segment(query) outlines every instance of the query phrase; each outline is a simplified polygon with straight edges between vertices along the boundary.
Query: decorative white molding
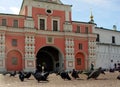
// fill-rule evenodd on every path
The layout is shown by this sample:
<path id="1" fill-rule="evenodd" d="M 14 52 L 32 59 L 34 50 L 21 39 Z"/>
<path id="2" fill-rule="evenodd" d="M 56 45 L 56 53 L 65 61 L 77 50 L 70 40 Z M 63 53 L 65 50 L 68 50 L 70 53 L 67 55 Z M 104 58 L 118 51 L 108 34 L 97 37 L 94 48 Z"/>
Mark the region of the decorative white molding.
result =
<path id="1" fill-rule="evenodd" d="M 28 28 L 33 28 L 34 30 L 34 20 L 31 18 L 26 18 L 28 19 L 24 20 L 24 26 Z"/>
<path id="2" fill-rule="evenodd" d="M 71 5 L 67 5 L 59 4 L 49 3 L 49 4 L 45 2 L 41 2 L 39 3 L 38 1 L 34 1 L 33 3 L 32 1 L 32 5 L 33 7 L 42 8 L 46 8 L 44 9 L 50 8 L 54 10 L 67 11 L 71 11 Z"/>
<path id="3" fill-rule="evenodd" d="M 52 17 L 51 25 L 52 23 L 51 27 L 52 25 L 52 32 L 53 30 L 53 22 L 54 20 L 58 22 L 58 27 L 57 25 L 58 29 L 57 31 L 60 31 L 60 18 L 56 17 L 58 18 L 55 17 Z"/>
<path id="4" fill-rule="evenodd" d="M 5 32 L 0 32 L 0 67 L 1 69 L 5 69 Z"/>
<path id="5" fill-rule="evenodd" d="M 66 46 L 65 48 L 66 56 L 65 54 L 66 60 L 66 66 L 67 70 L 71 70 L 75 67 L 74 60 L 75 60 L 74 55 L 74 46 L 73 42 L 74 44 L 74 39 L 72 38 L 65 38 L 65 42 Z"/>
<path id="6" fill-rule="evenodd" d="M 72 32 L 72 24 L 64 24 L 64 31 L 67 32 Z"/>
<path id="7" fill-rule="evenodd" d="M 38 28 L 40 31 L 40 19 L 44 19 L 45 21 L 45 30 L 47 30 L 47 16 L 42 15 L 38 15 Z"/>
<path id="8" fill-rule="evenodd" d="M 35 51 L 35 45 L 34 47 L 35 43 L 35 37 L 30 35 L 26 35 L 25 40 L 25 58 L 33 58 L 34 60 L 35 57 L 35 53 L 34 55 Z"/>

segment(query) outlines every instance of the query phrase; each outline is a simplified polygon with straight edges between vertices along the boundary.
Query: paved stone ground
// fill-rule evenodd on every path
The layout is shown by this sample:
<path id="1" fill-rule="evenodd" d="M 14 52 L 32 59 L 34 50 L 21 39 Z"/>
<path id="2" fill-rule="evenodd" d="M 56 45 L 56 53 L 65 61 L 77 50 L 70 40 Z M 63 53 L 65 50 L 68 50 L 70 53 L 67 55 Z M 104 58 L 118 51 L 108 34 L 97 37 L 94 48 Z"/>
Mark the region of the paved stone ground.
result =
<path id="1" fill-rule="evenodd" d="M 26 81 L 22 82 L 18 79 L 18 75 L 14 77 L 9 77 L 9 75 L 3 76 L 4 75 L 0 74 L 0 87 L 120 87 L 120 80 L 117 80 L 116 78 L 119 74 L 118 72 L 112 73 L 106 72 L 106 75 L 101 74 L 98 78 L 98 80 L 90 79 L 91 80 L 86 80 L 87 76 L 82 74 L 80 74 L 81 79 L 77 80 L 72 79 L 72 81 L 67 81 L 67 80 L 65 81 L 58 76 L 54 75 L 56 74 L 51 74 L 48 79 L 50 81 L 48 82 L 42 82 L 38 83 L 33 77 L 33 75 L 30 79 L 30 80 L 25 79 L 25 80 Z"/>

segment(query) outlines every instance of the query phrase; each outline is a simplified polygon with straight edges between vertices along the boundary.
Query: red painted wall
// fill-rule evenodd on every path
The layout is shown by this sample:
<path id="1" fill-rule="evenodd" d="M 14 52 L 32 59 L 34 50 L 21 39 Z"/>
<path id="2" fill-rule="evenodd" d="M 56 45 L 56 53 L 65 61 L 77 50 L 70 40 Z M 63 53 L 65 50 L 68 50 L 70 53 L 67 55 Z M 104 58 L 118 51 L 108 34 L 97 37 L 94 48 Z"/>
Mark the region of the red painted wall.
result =
<path id="1" fill-rule="evenodd" d="M 84 54 L 79 52 L 80 53 L 76 54 L 75 59 L 75 69 L 78 70 L 84 70 L 85 68 L 85 58 Z M 81 60 L 81 64 L 79 65 L 77 65 L 77 58 L 80 58 Z"/>
<path id="2" fill-rule="evenodd" d="M 13 27 L 13 22 L 14 20 L 18 20 L 18 26 L 19 28 L 23 28 L 24 26 L 24 18 L 25 20 L 24 16 L 18 17 L 15 15 L 4 16 L 0 15 L 0 25 L 2 25 L 2 19 L 6 19 L 7 23 L 8 28 L 9 27 Z"/>
<path id="3" fill-rule="evenodd" d="M 40 37 L 41 36 L 36 36 L 35 43 L 35 50 L 36 48 L 35 52 L 37 55 L 37 53 L 40 49 L 41 48 L 45 46 L 51 46 L 59 48 L 60 51 L 62 51 L 62 53 L 66 53 L 65 52 L 64 48 L 65 50 L 65 45 L 64 42 L 65 44 L 64 39 L 62 36 L 62 38 L 60 37 L 61 38 L 57 37 L 54 37 L 54 43 L 53 44 L 49 44 L 45 41 L 48 41 L 46 40 L 46 36 Z"/>
<path id="4" fill-rule="evenodd" d="M 10 34 L 6 34 L 6 42 L 5 40 L 6 48 L 6 56 L 7 54 L 6 62 L 6 66 L 8 69 L 9 70 L 22 70 L 24 68 L 24 64 L 25 64 L 23 61 L 24 57 L 24 53 L 25 41 L 24 36 L 18 34 L 14 35 L 15 34 L 11 35 L 13 34 L 8 35 Z M 11 64 L 11 61 L 12 57 L 17 57 L 18 59 L 18 65 L 14 66 Z M 17 46 L 12 46 L 12 39 L 16 39 L 17 41 Z"/>
<path id="5" fill-rule="evenodd" d="M 6 67 L 8 71 L 19 71 L 23 69 L 22 67 L 23 67 L 22 59 L 22 55 L 17 51 L 15 50 L 10 51 L 7 55 L 6 62 Z M 14 64 L 12 64 L 12 59 L 13 57 L 17 58 L 17 62 L 14 66 Z"/>
<path id="6" fill-rule="evenodd" d="M 89 33 L 92 33 L 92 25 L 88 24 L 84 24 L 75 22 L 72 23 L 73 28 L 73 32 L 76 32 L 77 30 L 77 26 L 80 26 L 80 33 L 85 33 L 85 27 L 88 27 Z"/>
<path id="7" fill-rule="evenodd" d="M 63 24 L 65 20 L 65 13 L 66 12 L 62 11 L 53 10 L 53 13 L 49 15 L 46 13 L 46 9 L 41 8 L 37 8 L 33 7 L 32 10 L 32 14 L 35 24 L 35 28 L 39 29 L 38 28 L 38 17 L 43 15 L 45 17 L 46 15 L 47 23 L 47 29 L 49 30 L 53 30 L 51 29 L 52 27 L 52 18 L 55 18 L 56 17 L 60 19 L 60 31 L 63 31 Z"/>
<path id="8" fill-rule="evenodd" d="M 25 37 L 20 34 L 20 36 L 18 32 L 18 34 L 16 33 L 17 34 L 14 33 L 12 34 L 6 34 L 6 42 L 5 40 L 6 48 L 6 52 L 12 49 L 18 49 L 22 52 L 24 53 L 25 41 Z M 16 39 L 17 41 L 17 46 L 12 46 L 12 39 Z M 14 34 L 15 34 L 15 35 L 14 36 Z"/>

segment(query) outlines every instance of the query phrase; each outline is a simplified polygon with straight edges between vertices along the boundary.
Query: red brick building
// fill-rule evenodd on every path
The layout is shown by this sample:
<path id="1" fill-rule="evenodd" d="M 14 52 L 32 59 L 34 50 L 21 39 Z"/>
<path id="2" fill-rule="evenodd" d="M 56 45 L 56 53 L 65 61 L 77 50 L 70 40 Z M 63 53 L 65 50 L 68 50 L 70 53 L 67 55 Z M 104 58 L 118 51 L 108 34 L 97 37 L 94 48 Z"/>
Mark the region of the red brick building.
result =
<path id="1" fill-rule="evenodd" d="M 77 70 L 83 70 L 88 69 L 91 62 L 92 61 L 94 62 L 95 55 L 96 39 L 96 34 L 93 33 L 94 28 L 94 24 L 90 22 L 88 22 L 72 21 L 71 14 L 72 14 L 71 9 L 72 6 L 63 4 L 60 0 L 23 0 L 23 1 L 19 15 L 9 14 L 0 14 L 0 71 L 4 71 L 23 70 L 27 71 L 29 70 L 31 71 L 35 70 L 37 64 L 41 64 L 46 63 L 46 64 L 50 71 L 55 70 L 72 70 L 73 68 Z"/>

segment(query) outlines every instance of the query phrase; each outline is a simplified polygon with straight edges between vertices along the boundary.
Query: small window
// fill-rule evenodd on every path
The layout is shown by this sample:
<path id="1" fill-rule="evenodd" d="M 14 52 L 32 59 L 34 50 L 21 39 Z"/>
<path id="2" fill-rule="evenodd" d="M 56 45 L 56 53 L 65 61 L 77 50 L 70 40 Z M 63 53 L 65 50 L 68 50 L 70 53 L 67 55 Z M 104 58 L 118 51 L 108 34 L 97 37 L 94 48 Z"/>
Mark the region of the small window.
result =
<path id="1" fill-rule="evenodd" d="M 97 34 L 97 36 L 96 41 L 99 42 L 99 34 Z"/>
<path id="2" fill-rule="evenodd" d="M 89 33 L 88 28 L 89 27 L 85 27 L 85 33 L 89 34 L 87 33 Z"/>
<path id="3" fill-rule="evenodd" d="M 111 64 L 113 61 L 114 60 L 111 60 Z"/>
<path id="4" fill-rule="evenodd" d="M 79 45 L 79 49 L 82 50 L 83 48 L 82 44 L 80 43 Z"/>
<path id="5" fill-rule="evenodd" d="M 53 31 L 58 31 L 58 21 L 57 20 L 53 20 Z"/>
<path id="6" fill-rule="evenodd" d="M 2 19 L 2 26 L 6 26 L 7 22 L 6 24 L 6 19 Z"/>
<path id="7" fill-rule="evenodd" d="M 40 25 L 39 23 L 40 27 L 40 30 L 45 30 L 45 19 L 40 19 L 40 23 L 39 21 Z"/>
<path id="8" fill-rule="evenodd" d="M 18 61 L 19 60 L 15 57 L 12 57 L 12 65 L 17 65 Z"/>
<path id="9" fill-rule="evenodd" d="M 12 39 L 12 46 L 17 46 L 17 40 L 16 39 Z"/>
<path id="10" fill-rule="evenodd" d="M 112 43 L 115 43 L 115 38 L 116 37 L 112 36 Z"/>
<path id="11" fill-rule="evenodd" d="M 51 9 L 47 9 L 46 12 L 48 14 L 52 14 L 52 10 Z"/>
<path id="12" fill-rule="evenodd" d="M 77 26 L 77 28 L 76 33 L 80 33 L 80 26 Z"/>
<path id="13" fill-rule="evenodd" d="M 81 58 L 77 58 L 77 65 L 81 65 Z"/>
<path id="14" fill-rule="evenodd" d="M 18 26 L 18 20 L 14 20 L 13 23 L 13 27 L 17 28 Z"/>

